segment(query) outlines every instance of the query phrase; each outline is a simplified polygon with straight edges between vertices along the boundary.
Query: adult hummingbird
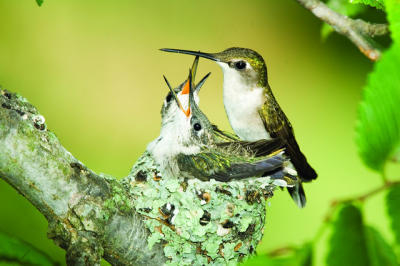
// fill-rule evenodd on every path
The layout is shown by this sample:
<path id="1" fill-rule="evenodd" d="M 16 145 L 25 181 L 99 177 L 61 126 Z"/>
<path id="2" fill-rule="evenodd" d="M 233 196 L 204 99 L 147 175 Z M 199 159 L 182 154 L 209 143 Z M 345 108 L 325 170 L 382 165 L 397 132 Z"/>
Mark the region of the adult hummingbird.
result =
<path id="1" fill-rule="evenodd" d="M 297 172 L 302 182 L 308 182 L 317 178 L 317 174 L 314 169 L 310 166 L 300 149 L 295 138 L 293 129 L 287 117 L 280 107 L 275 98 L 268 83 L 267 68 L 262 56 L 253 50 L 245 48 L 232 47 L 218 53 L 206 53 L 198 51 L 183 50 L 177 49 L 161 49 L 162 51 L 187 54 L 198 56 L 215 61 L 222 69 L 224 74 L 223 89 L 223 97 L 225 109 L 230 123 L 234 131 L 241 139 L 249 141 L 254 141 L 262 139 L 279 139 L 283 141 L 285 145 L 285 152 L 289 157 Z M 300 182 L 297 186 L 288 189 L 290 194 L 299 207 L 304 207 L 306 203 L 305 192 Z"/>
<path id="2" fill-rule="evenodd" d="M 282 151 L 278 150 L 273 154 L 261 157 L 256 157 L 247 149 L 240 145 L 233 144 L 218 146 L 212 125 L 196 103 L 194 94 L 204 82 L 205 78 L 195 87 L 192 81 L 192 71 L 190 71 L 188 79 L 175 90 L 170 86 L 169 82 L 165 79 L 170 90 L 163 105 L 162 126 L 160 136 L 148 145 L 147 150 L 159 165 L 163 173 L 173 176 L 183 176 L 187 178 L 196 178 L 205 181 L 212 179 L 219 181 L 227 182 L 236 179 L 269 175 L 274 179 L 284 179 L 290 186 L 297 181 L 296 176 L 292 175 L 291 169 L 286 167 L 288 162 Z"/>

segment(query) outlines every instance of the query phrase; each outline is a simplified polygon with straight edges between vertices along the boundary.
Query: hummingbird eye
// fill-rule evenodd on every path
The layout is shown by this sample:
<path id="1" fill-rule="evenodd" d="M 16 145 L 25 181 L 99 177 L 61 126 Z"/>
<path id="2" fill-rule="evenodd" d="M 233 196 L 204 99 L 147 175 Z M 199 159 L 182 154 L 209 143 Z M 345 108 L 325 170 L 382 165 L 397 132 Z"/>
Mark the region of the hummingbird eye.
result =
<path id="1" fill-rule="evenodd" d="M 166 101 L 167 103 L 171 101 L 172 97 L 172 96 L 171 92 L 169 92 L 166 98 Z"/>
<path id="2" fill-rule="evenodd" d="M 234 65 L 236 69 L 241 70 L 245 68 L 246 68 L 246 62 L 241 60 L 241 61 L 234 62 L 236 63 Z"/>
<path id="3" fill-rule="evenodd" d="M 201 130 L 202 128 L 201 124 L 199 123 L 195 123 L 193 126 L 194 130 L 197 131 Z"/>

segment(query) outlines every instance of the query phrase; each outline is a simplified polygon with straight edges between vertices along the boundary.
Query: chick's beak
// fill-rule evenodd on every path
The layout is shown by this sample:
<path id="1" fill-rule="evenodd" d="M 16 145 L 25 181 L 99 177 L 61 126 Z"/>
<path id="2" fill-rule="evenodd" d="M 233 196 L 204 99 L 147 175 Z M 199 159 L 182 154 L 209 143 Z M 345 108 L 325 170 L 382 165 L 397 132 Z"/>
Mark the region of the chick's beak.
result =
<path id="1" fill-rule="evenodd" d="M 190 116 L 190 102 L 189 100 L 188 109 L 186 110 L 185 111 L 178 97 L 175 92 L 170 85 L 166 77 L 164 76 L 163 76 L 166 83 L 169 89 L 177 104 L 183 113 L 188 117 Z M 189 80 L 185 83 L 184 87 L 189 86 Z M 188 95 L 189 93 L 190 87 L 188 87 Z"/>

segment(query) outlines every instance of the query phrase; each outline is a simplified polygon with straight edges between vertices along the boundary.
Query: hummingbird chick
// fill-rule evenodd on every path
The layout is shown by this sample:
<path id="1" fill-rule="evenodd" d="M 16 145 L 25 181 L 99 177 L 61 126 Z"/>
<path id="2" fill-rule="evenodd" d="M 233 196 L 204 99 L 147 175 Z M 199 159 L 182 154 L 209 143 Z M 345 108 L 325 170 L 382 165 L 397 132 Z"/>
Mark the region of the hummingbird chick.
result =
<path id="1" fill-rule="evenodd" d="M 276 100 L 268 83 L 267 68 L 263 58 L 256 52 L 250 49 L 244 48 L 233 47 L 218 53 L 208 53 L 176 49 L 161 49 L 162 51 L 187 54 L 198 56 L 215 61 L 222 69 L 224 74 L 223 89 L 223 96 L 225 109 L 230 123 L 234 131 L 242 140 L 251 141 L 257 141 L 261 139 L 278 139 L 284 143 L 285 151 L 294 167 L 297 171 L 302 182 L 309 182 L 317 178 L 317 174 L 314 169 L 310 166 L 300 149 L 295 138 L 293 129 L 288 119 Z M 304 207 L 306 203 L 305 192 L 300 182 L 297 186 L 288 188 L 289 193 L 299 207 Z"/>
<path id="2" fill-rule="evenodd" d="M 274 179 L 282 179 L 291 185 L 296 182 L 296 172 L 286 168 L 288 162 L 281 149 L 272 154 L 261 157 L 255 157 L 248 146 L 232 141 L 225 145 L 220 145 L 213 126 L 197 105 L 196 96 L 209 74 L 204 77 L 195 87 L 192 78 L 196 71 L 193 67 L 186 81 L 173 90 L 164 76 L 166 82 L 170 90 L 164 102 L 162 109 L 162 123 L 160 136 L 148 145 L 147 150 L 153 157 L 160 167 L 162 173 L 172 176 L 183 176 L 187 178 L 196 178 L 206 182 L 212 179 L 224 182 L 252 177 L 270 176 Z"/>

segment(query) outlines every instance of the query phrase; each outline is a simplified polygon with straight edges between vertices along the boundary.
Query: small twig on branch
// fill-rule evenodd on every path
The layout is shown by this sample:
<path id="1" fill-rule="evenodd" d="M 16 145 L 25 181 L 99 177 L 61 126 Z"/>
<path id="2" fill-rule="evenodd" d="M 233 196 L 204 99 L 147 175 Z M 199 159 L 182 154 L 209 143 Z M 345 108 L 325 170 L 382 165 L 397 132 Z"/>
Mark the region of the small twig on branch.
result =
<path id="1" fill-rule="evenodd" d="M 333 212 L 338 205 L 346 203 L 355 202 L 359 201 L 360 202 L 364 202 L 364 201 L 380 192 L 385 190 L 393 186 L 400 184 L 400 181 L 386 181 L 384 184 L 366 193 L 356 197 L 332 201 L 330 211 L 326 216 L 325 221 L 328 222 L 331 220 Z"/>
<path id="2" fill-rule="evenodd" d="M 379 59 L 381 55 L 381 51 L 377 48 L 374 45 L 370 38 L 375 36 L 388 34 L 389 30 L 387 24 L 374 24 L 358 19 L 352 19 L 334 11 L 322 2 L 318 0 L 297 0 L 300 4 L 313 13 L 318 18 L 332 26 L 335 31 L 347 37 L 358 47 L 361 52 L 371 60 L 375 61 Z"/>
<path id="3" fill-rule="evenodd" d="M 325 216 L 324 221 L 319 230 L 315 238 L 316 239 L 317 239 L 322 235 L 325 230 L 327 224 L 329 224 L 332 220 L 333 215 L 335 212 L 337 207 L 343 204 L 354 202 L 363 202 L 373 196 L 380 192 L 381 192 L 393 186 L 398 185 L 400 184 L 400 181 L 385 181 L 384 184 L 378 187 L 359 196 L 337 200 L 333 200 Z"/>
<path id="4" fill-rule="evenodd" d="M 318 240 L 326 229 L 328 224 L 332 221 L 333 214 L 335 213 L 336 208 L 342 204 L 354 202 L 363 202 L 373 196 L 387 189 L 396 185 L 400 185 L 400 181 L 385 181 L 384 184 L 367 192 L 366 193 L 356 197 L 337 200 L 333 200 L 324 219 L 322 224 L 318 230 L 314 238 L 314 243 Z M 290 246 L 283 246 L 268 252 L 268 256 L 273 257 L 285 256 L 296 250 L 296 247 Z"/>
<path id="5" fill-rule="evenodd" d="M 382 24 L 378 23 L 376 24 L 367 22 L 361 19 L 354 19 L 354 20 L 347 17 L 346 18 L 350 20 L 351 20 L 353 25 L 362 33 L 368 36 L 373 37 L 378 36 L 385 35 L 389 33 L 389 29 L 388 25 L 384 23 Z"/>
<path id="6" fill-rule="evenodd" d="M 379 187 L 374 189 L 367 193 L 363 195 L 359 196 L 357 200 L 360 201 L 364 201 L 370 197 L 384 190 L 396 185 L 400 184 L 400 181 L 386 181 L 383 185 Z"/>
<path id="7" fill-rule="evenodd" d="M 322 230 L 319 230 L 319 231 L 318 235 L 322 234 L 324 230 L 326 224 L 330 223 L 332 220 L 333 215 L 335 212 L 336 208 L 342 204 L 354 202 L 363 202 L 373 196 L 380 192 L 381 192 L 393 186 L 398 185 L 400 184 L 400 181 L 384 181 L 386 182 L 382 185 L 366 193 L 356 197 L 349 198 L 337 200 L 332 201 L 327 213 L 325 216 L 323 225 L 322 226 Z"/>

